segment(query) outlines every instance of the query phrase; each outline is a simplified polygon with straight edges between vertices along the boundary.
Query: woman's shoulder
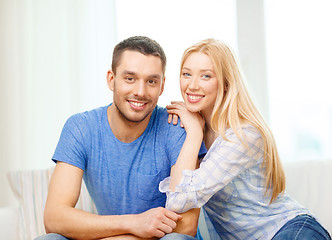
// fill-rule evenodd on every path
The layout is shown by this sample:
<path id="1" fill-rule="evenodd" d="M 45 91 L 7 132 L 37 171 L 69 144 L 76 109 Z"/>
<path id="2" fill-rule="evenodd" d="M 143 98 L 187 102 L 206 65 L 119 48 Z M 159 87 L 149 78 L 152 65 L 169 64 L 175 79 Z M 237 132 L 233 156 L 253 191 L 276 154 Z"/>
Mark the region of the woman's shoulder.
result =
<path id="1" fill-rule="evenodd" d="M 259 146 L 261 147 L 263 143 L 263 138 L 261 133 L 258 129 L 258 128 L 250 124 L 242 124 L 238 130 L 234 132 L 234 129 L 230 128 L 228 128 L 225 132 L 225 138 L 221 135 L 218 136 L 215 141 L 215 145 L 225 144 L 228 145 L 241 145 L 246 144 Z"/>
<path id="2" fill-rule="evenodd" d="M 257 138 L 258 136 L 258 138 L 262 137 L 262 135 L 258 128 L 254 126 L 251 124 L 245 123 L 247 124 L 243 124 L 235 131 L 233 128 L 228 128 L 225 133 L 226 138 L 228 136 L 236 135 L 236 132 L 237 132 L 241 134 L 242 131 L 243 133 L 245 138 L 253 138 L 251 137 Z"/>

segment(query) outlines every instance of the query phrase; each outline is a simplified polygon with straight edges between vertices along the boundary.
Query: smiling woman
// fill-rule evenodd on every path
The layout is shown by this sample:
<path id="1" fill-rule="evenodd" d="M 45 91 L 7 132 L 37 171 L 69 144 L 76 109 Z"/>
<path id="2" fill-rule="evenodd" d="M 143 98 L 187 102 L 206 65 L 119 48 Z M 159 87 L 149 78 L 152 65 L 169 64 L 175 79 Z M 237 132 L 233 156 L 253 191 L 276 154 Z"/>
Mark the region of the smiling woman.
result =
<path id="1" fill-rule="evenodd" d="M 218 82 L 216 76 L 214 67 L 210 58 L 206 54 L 199 52 L 195 52 L 188 56 L 188 57 L 181 68 L 181 76 L 180 85 L 182 97 L 186 103 L 186 107 L 192 112 L 197 112 L 201 107 L 203 105 L 213 106 L 217 95 Z M 212 112 L 212 108 L 208 110 Z"/>

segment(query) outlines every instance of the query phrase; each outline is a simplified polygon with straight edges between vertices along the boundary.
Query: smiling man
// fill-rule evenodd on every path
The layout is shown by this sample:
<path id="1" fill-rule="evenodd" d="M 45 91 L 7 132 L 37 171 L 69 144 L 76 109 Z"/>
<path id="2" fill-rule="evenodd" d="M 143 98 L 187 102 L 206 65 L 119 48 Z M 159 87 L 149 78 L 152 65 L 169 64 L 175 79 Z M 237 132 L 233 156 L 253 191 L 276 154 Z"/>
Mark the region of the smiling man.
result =
<path id="1" fill-rule="evenodd" d="M 164 208 L 166 196 L 158 190 L 159 182 L 170 174 L 171 167 L 175 164 L 186 137 L 185 131 L 179 126 L 174 126 L 167 121 L 168 115 L 165 109 L 157 106 L 157 102 L 164 89 L 165 79 L 166 56 L 158 43 L 146 37 L 131 37 L 120 42 L 114 49 L 112 63 L 112 68 L 107 75 L 107 82 L 110 89 L 113 93 L 113 104 L 74 115 L 68 119 L 62 131 L 60 139 L 52 159 L 57 164 L 50 182 L 44 217 L 45 228 L 48 234 L 37 239 L 152 239 L 161 238 L 169 233 L 177 232 L 182 234 L 174 234 L 174 239 L 192 239 L 196 232 L 199 210 L 195 209 L 182 215 L 177 214 Z M 74 208 L 79 197 L 82 178 L 85 183 L 98 211 L 98 215 L 85 212 Z M 201 153 L 207 151 L 203 147 Z"/>

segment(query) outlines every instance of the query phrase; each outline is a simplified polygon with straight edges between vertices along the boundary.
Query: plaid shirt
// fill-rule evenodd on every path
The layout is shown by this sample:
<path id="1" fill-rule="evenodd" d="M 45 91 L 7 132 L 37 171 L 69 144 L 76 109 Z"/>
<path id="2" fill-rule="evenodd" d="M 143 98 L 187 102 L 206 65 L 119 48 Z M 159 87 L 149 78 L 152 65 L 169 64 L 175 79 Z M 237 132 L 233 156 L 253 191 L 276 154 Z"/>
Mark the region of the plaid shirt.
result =
<path id="1" fill-rule="evenodd" d="M 200 164 L 200 168 L 194 171 L 184 170 L 182 180 L 173 193 L 169 188 L 170 177 L 168 177 L 161 182 L 159 187 L 161 192 L 166 192 L 167 196 L 166 208 L 179 213 L 204 206 L 205 216 L 209 226 L 214 228 L 216 233 L 223 239 L 271 239 L 280 228 L 288 221 L 300 214 L 310 214 L 308 210 L 295 201 L 286 194 L 280 196 L 271 204 L 269 204 L 272 192 L 270 188 L 266 193 L 265 184 L 264 168 L 262 168 L 263 156 L 263 140 L 261 134 L 253 126 L 244 126 L 243 131 L 248 147 L 243 144 L 231 129 L 226 130 L 226 138 L 230 141 L 227 141 L 220 137 L 215 140 L 210 149 Z"/>

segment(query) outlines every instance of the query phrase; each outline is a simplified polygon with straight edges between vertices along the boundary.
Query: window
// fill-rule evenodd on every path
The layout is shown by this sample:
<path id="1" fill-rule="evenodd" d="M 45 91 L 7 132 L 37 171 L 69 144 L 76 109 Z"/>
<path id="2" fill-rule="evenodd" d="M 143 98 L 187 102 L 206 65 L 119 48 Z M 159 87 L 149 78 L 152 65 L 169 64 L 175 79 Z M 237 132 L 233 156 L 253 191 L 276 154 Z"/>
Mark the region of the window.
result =
<path id="1" fill-rule="evenodd" d="M 282 161 L 313 160 L 332 158 L 332 74 L 331 70 L 332 42 L 332 32 L 331 28 L 332 16 L 332 2 L 325 0 L 309 0 L 305 1 L 297 0 L 290 1 L 286 0 L 265 1 L 266 13 L 266 32 L 268 77 L 270 124 L 278 145 Z"/>

